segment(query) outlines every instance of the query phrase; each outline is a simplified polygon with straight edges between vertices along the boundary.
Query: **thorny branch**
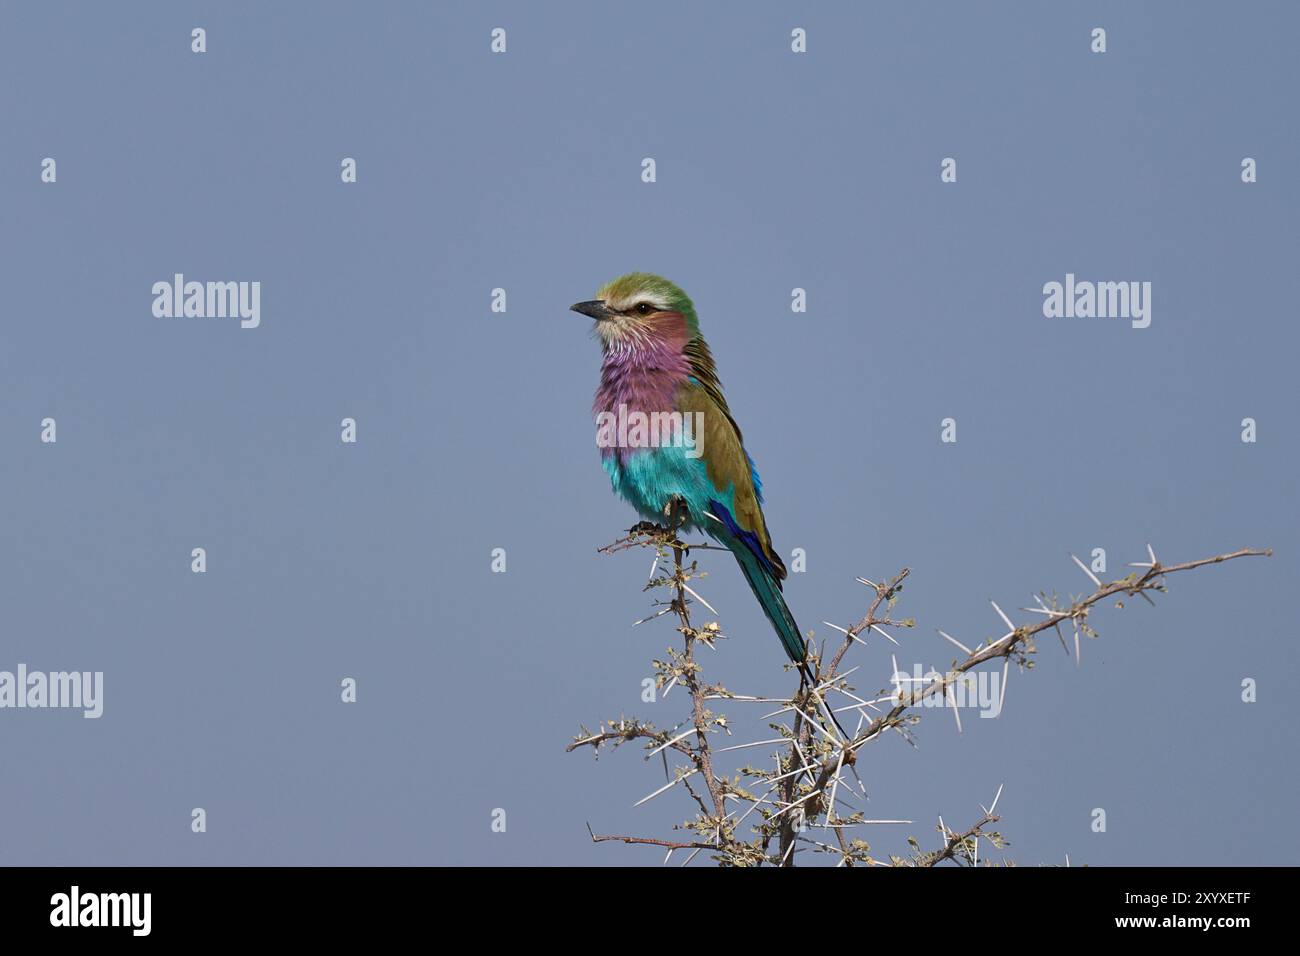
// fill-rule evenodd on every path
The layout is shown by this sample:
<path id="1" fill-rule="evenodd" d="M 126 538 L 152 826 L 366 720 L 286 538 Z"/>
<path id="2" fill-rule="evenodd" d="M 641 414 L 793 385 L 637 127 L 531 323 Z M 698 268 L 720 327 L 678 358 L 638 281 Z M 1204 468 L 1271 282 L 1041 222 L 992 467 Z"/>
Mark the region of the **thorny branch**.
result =
<path id="1" fill-rule="evenodd" d="M 960 864 L 973 866 L 978 865 L 978 839 L 982 837 L 989 839 L 997 838 L 997 834 L 985 833 L 983 828 L 992 823 L 997 822 L 1000 818 L 986 812 L 983 817 L 967 830 L 960 834 L 950 831 L 946 831 L 945 844 L 940 850 L 922 857 L 915 865 L 922 867 L 933 867 L 947 859 L 951 859 Z M 941 833 L 946 830 L 941 821 L 940 827 Z"/>
<path id="2" fill-rule="evenodd" d="M 1081 636 L 1097 637 L 1088 620 L 1092 608 L 1106 598 L 1139 596 L 1150 603 L 1149 591 L 1164 591 L 1166 575 L 1240 558 L 1271 555 L 1271 549 L 1245 549 L 1178 564 L 1162 565 L 1148 545 L 1149 561 L 1132 564 L 1136 572 L 1105 584 L 1076 557 L 1070 556 L 1096 588 L 1092 593 L 1064 603 L 1042 592 L 1026 611 L 1043 619 L 1016 626 L 996 603 L 991 604 L 1007 630 L 1000 638 L 969 648 L 941 630 L 938 634 L 965 653 L 948 671 L 917 688 L 904 689 L 895 663 L 892 694 L 870 700 L 858 695 L 846 679 L 858 668 L 839 669 L 852 645 L 874 634 L 901 647 L 887 628 L 912 628 L 916 620 L 892 617 L 910 569 L 904 568 L 886 582 L 857 578 L 874 593 L 864 616 L 849 628 L 823 622 L 845 636 L 830 658 L 810 642 L 807 659 L 816 683 L 782 699 L 739 695 L 701 680 L 696 648 L 723 636 L 716 621 L 696 629 L 689 609 L 694 602 L 714 610 L 687 582 L 704 575 L 689 557 L 691 550 L 720 550 L 714 545 L 684 543 L 675 533 L 681 522 L 670 519 L 670 528 L 644 524 L 599 551 L 610 554 L 637 547 L 653 547 L 657 555 L 646 590 L 668 588 L 672 599 L 656 601 L 657 611 L 637 625 L 672 612 L 683 640 L 681 651 L 669 647 L 667 661 L 655 661 L 657 685 L 665 696 L 680 682 L 691 699 L 689 720 L 667 731 L 637 719 L 621 718 L 594 732 L 584 729 L 565 750 L 642 741 L 649 758 L 677 753 L 688 762 L 669 773 L 668 782 L 636 803 L 642 804 L 681 785 L 699 809 L 694 817 L 678 826 L 695 837 L 681 840 L 590 834 L 594 842 L 618 841 L 667 847 L 666 864 L 678 850 L 691 850 L 683 866 L 707 849 L 719 865 L 791 865 L 800 850 L 833 854 L 840 866 L 868 865 L 935 866 L 949 860 L 957 865 L 980 866 L 980 840 L 999 850 L 1006 845 L 1001 834 L 985 829 L 1000 818 L 993 814 L 998 796 L 974 825 L 959 833 L 938 822 L 943 846 L 927 853 L 909 836 L 915 852 L 909 859 L 892 855 L 887 863 L 872 858 L 868 842 L 849 836 L 856 828 L 876 824 L 908 824 L 908 820 L 869 820 L 851 802 L 868 794 L 855 768 L 859 748 L 894 729 L 905 737 L 919 716 L 907 712 L 936 693 L 951 703 L 959 731 L 961 726 L 954 686 L 967 672 L 991 660 L 1003 659 L 1002 695 L 1011 662 L 1032 669 L 1035 635 L 1052 628 L 1069 654 L 1062 625 L 1071 626 L 1077 663 Z M 789 717 L 790 724 L 771 723 L 776 738 L 721 748 L 729 752 L 775 745 L 774 769 L 745 765 L 734 780 L 715 774 L 714 734 L 731 731 L 726 716 L 713 713 L 708 702 L 718 700 L 776 705 L 764 718 Z M 845 740 L 830 715 L 857 711 L 858 728 Z M 738 836 L 740 825 L 754 815 L 752 839 Z M 809 835 L 816 829 L 830 830 L 835 846 Z M 660 563 L 672 555 L 672 571 L 657 575 Z M 743 777 L 758 784 L 759 796 L 742 785 Z M 847 703 L 831 708 L 831 693 L 846 698 Z M 856 788 L 845 780 L 846 771 L 855 779 Z"/>

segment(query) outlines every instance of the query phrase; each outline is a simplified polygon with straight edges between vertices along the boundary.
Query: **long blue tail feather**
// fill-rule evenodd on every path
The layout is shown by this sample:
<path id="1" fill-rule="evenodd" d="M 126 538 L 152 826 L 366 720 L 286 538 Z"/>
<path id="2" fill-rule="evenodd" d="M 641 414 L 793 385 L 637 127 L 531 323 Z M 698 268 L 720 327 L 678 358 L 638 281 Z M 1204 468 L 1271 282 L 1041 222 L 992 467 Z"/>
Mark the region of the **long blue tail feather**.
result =
<path id="1" fill-rule="evenodd" d="M 733 551 L 743 573 L 762 609 L 776 631 L 788 656 L 794 663 L 803 663 L 806 655 L 806 648 L 798 626 L 784 599 L 777 579 L 768 572 L 750 550 L 743 546 Z"/>

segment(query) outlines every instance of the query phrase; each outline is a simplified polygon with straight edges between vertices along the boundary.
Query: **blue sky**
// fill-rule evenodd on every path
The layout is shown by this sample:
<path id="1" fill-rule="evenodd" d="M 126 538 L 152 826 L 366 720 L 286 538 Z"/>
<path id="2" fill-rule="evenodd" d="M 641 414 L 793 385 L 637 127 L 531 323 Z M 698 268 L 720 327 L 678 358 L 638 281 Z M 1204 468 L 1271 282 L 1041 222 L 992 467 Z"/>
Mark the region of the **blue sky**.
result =
<path id="1" fill-rule="evenodd" d="M 0 667 L 104 672 L 104 714 L 4 709 L 0 862 L 62 864 L 658 864 L 658 851 L 589 843 L 586 829 L 663 837 L 690 809 L 668 797 L 631 809 L 663 776 L 629 749 L 596 760 L 562 750 L 580 725 L 631 713 L 671 725 L 683 714 L 680 696 L 643 705 L 640 683 L 674 634 L 664 622 L 631 629 L 648 611 L 647 555 L 595 553 L 636 520 L 600 471 L 589 410 L 600 358 L 586 322 L 566 309 L 627 270 L 662 272 L 693 296 L 731 405 L 763 477 L 775 546 L 808 554 L 785 594 L 805 629 L 857 619 L 866 605 L 856 578 L 912 568 L 901 610 L 918 618 L 898 663 L 944 667 L 953 656 L 936 627 L 970 644 L 1001 633 L 988 601 L 1018 608 L 1039 588 L 1079 594 L 1089 583 L 1066 556 L 1105 547 L 1112 572 L 1154 547 L 1167 562 L 1268 545 L 1276 556 L 1179 575 L 1157 608 L 1100 609 L 1080 668 L 1044 640 L 1034 672 L 1013 675 L 998 721 L 925 714 L 913 749 L 899 738 L 873 743 L 859 768 L 871 792 L 868 815 L 917 821 L 865 835 L 882 855 L 976 817 L 1000 785 L 1009 856 L 1022 864 L 1294 863 L 1296 643 L 1288 596 L 1296 578 L 1295 227 L 1294 6 L 1261 2 L 1231 16 L 1212 4 L 652 4 L 23 4 L 0 9 L 0 228 L 6 308 L 0 335 L 5 505 L 0 511 Z M 780 647 L 728 556 L 708 554 L 705 592 L 728 633 L 705 672 L 748 694 L 788 691 Z M 151 287 L 179 272 L 199 281 L 260 281 L 262 323 L 153 317 Z M 1094 281 L 1151 281 L 1152 323 L 1043 317 L 1043 285 L 1070 274 Z M 864 691 L 888 682 L 888 650 L 855 649 Z M 767 735 L 758 720 L 738 710 L 738 741 Z M 790 52 L 791 28 L 807 29 L 808 53 Z M 942 158 L 957 159 L 957 183 L 939 182 Z M 1241 183 L 1242 158 L 1257 159 L 1258 183 Z M 357 159 L 358 182 L 340 182 L 342 158 Z M 358 442 L 339 441 L 342 418 L 357 420 Z M 57 159 L 57 183 L 41 183 L 42 158 Z M 342 678 L 356 678 L 357 703 L 340 702 Z M 507 312 L 490 312 L 491 289 L 507 289 Z M 507 29 L 507 53 L 488 51 L 496 26 Z M 192 28 L 207 30 L 207 53 L 190 52 Z M 808 312 L 790 312 L 794 287 L 807 289 Z M 192 548 L 206 548 L 208 571 L 191 573 Z M 1088 50 L 1096 26 L 1107 29 L 1107 53 Z M 43 418 L 57 420 L 57 443 L 39 441 Z M 507 573 L 491 573 L 491 549 L 506 549 Z M 207 810 L 207 833 L 190 832 L 194 807 Z M 1258 702 L 1241 702 L 1242 679 L 1258 681 Z M 656 159 L 657 182 L 640 181 L 643 158 Z M 938 440 L 950 416 L 959 440 Z"/>

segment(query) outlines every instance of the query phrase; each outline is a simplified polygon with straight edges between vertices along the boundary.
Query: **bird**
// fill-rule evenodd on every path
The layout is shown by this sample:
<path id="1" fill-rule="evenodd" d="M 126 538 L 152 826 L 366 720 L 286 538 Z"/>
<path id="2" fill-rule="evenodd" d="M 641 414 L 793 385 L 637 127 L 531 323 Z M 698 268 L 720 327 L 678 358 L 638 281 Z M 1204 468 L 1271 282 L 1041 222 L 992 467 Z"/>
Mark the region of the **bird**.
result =
<path id="1" fill-rule="evenodd" d="M 694 303 L 678 285 L 656 274 L 632 271 L 601 286 L 594 299 L 575 303 L 570 310 L 593 319 L 603 355 L 592 411 L 597 417 L 601 462 L 614 490 L 651 525 L 671 515 L 681 530 L 702 532 L 729 549 L 790 660 L 799 668 L 802 682 L 810 682 L 805 641 L 782 593 L 787 570 L 772 541 L 763 511 L 763 486 L 723 392 L 711 351 L 701 333 Z M 682 415 L 681 435 L 694 441 L 668 441 L 636 422 L 673 412 Z"/>

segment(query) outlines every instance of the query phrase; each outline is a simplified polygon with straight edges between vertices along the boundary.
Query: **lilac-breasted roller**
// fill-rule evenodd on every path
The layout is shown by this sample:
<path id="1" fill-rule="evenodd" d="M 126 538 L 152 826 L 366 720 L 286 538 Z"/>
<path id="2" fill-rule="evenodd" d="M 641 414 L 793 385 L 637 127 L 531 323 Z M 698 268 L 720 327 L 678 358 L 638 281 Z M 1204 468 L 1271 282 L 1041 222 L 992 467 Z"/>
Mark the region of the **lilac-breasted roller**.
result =
<path id="1" fill-rule="evenodd" d="M 693 302 L 678 286 L 660 276 L 633 272 L 609 282 L 598 291 L 595 299 L 574 304 L 572 310 L 592 318 L 604 352 L 600 381 L 594 402 L 601 455 L 614 490 L 650 522 L 663 522 L 674 502 L 683 528 L 701 530 L 729 548 L 791 660 L 806 674 L 804 641 L 781 592 L 787 569 L 772 545 L 762 510 L 762 485 L 722 391 L 711 353 L 701 334 Z M 665 434 L 680 420 L 681 430 L 675 441 Z M 653 428 L 656 414 L 663 429 Z"/>

